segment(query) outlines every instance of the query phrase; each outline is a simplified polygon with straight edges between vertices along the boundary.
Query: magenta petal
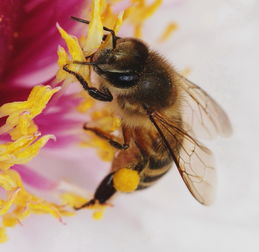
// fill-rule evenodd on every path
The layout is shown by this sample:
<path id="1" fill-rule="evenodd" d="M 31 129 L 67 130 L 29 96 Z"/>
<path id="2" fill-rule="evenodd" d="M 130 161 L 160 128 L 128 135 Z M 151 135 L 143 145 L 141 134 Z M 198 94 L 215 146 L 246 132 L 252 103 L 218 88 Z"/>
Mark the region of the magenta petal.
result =
<path id="1" fill-rule="evenodd" d="M 35 122 L 39 128 L 39 132 L 43 135 L 48 134 L 52 134 L 56 136 L 56 141 L 49 141 L 45 147 L 57 148 L 66 146 L 72 144 L 79 141 L 80 134 L 80 130 L 82 126 L 86 119 L 81 117 L 76 113 L 75 108 L 79 103 L 81 99 L 72 94 L 66 94 L 56 93 L 52 98 L 43 112 L 34 119 Z M 31 90 L 30 88 L 21 87 L 9 88 L 8 86 L 0 85 L 0 106 L 5 103 L 16 101 L 21 101 L 26 100 Z M 5 123 L 6 118 L 0 118 L 0 127 Z M 42 84 L 47 84 L 52 85 L 52 79 Z M 0 136 L 0 140 L 6 140 L 6 136 Z M 78 133 L 73 133 L 75 131 Z"/>
<path id="2" fill-rule="evenodd" d="M 6 68 L 7 62 L 13 53 L 15 40 L 17 39 L 17 34 L 14 32 L 16 31 L 19 18 L 19 11 L 21 7 L 21 1 L 19 0 L 14 1 L 6 0 L 1 0 L 0 3 L 0 56 L 0 80 L 4 79 L 3 78 L 3 75 Z"/>
<path id="3" fill-rule="evenodd" d="M 79 141 L 80 134 L 80 130 L 86 118 L 78 117 L 77 119 L 77 114 L 74 108 L 80 103 L 80 98 L 75 97 L 73 94 L 69 95 L 64 95 L 56 94 L 51 100 L 44 111 L 38 116 L 35 119 L 36 124 L 37 124 L 42 135 L 48 134 L 52 134 L 56 136 L 56 141 L 49 141 L 45 147 L 63 147 L 74 143 Z M 72 133 L 76 131 L 78 133 Z"/>
<path id="4" fill-rule="evenodd" d="M 77 15 L 85 2 L 84 0 L 68 0 L 64 1 L 60 0 L 26 0 L 22 1 L 18 0 L 0 0 L 0 7 L 4 13 L 0 17 L 2 19 L 1 23 L 9 25 L 4 27 L 5 36 L 0 43 L 0 49 L 2 60 L 5 64 L 2 63 L 2 75 L 1 82 L 16 83 L 24 84 L 17 78 L 42 69 L 52 64 L 54 64 L 57 58 L 56 53 L 57 45 L 62 41 L 56 29 L 56 22 L 59 22 L 66 30 L 70 30 L 76 24 L 70 18 L 71 15 Z M 12 52 L 2 54 L 8 47 L 12 48 Z"/>
<path id="5" fill-rule="evenodd" d="M 23 181 L 30 186 L 41 190 L 52 190 L 56 188 L 57 187 L 57 183 L 54 182 L 47 178 L 32 170 L 26 166 L 22 165 L 16 165 L 12 167 L 12 169 L 18 172 L 22 178 Z"/>

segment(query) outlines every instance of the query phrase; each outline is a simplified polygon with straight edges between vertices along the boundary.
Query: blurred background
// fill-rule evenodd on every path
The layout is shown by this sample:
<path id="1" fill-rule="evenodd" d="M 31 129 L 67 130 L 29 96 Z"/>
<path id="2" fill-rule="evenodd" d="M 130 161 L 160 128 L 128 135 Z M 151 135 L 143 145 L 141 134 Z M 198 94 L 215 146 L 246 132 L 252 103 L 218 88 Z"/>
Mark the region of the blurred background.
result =
<path id="1" fill-rule="evenodd" d="M 258 78 L 259 54 L 259 2 L 255 0 L 219 0 L 215 1 L 201 0 L 183 0 L 173 1 L 168 0 L 150 20 L 145 24 L 144 37 L 151 47 L 157 50 L 163 55 L 180 71 L 189 68 L 191 73 L 187 77 L 200 86 L 219 102 L 229 115 L 233 125 L 234 133 L 232 137 L 225 139 L 221 138 L 205 143 L 216 155 L 219 180 L 217 198 L 216 202 L 210 207 L 201 206 L 190 195 L 175 168 L 155 186 L 144 192 L 127 195 L 122 195 L 116 199 L 114 208 L 108 209 L 103 220 L 99 221 L 92 220 L 89 211 L 80 211 L 77 216 L 65 219 L 66 225 L 61 224 L 51 217 L 47 216 L 33 216 L 26 220 L 23 225 L 9 230 L 10 242 L 0 245 L 2 251 L 35 251 L 40 252 L 69 251 L 89 251 L 93 252 L 106 251 L 161 251 L 165 252 L 198 251 L 259 251 L 258 235 L 259 231 L 259 163 L 258 151 L 259 135 L 259 82 Z M 178 22 L 179 28 L 170 39 L 163 43 L 157 43 L 157 39 L 167 23 L 172 21 Z M 46 164 L 54 162 L 56 160 L 48 160 Z M 82 169 L 86 164 L 81 164 Z"/>

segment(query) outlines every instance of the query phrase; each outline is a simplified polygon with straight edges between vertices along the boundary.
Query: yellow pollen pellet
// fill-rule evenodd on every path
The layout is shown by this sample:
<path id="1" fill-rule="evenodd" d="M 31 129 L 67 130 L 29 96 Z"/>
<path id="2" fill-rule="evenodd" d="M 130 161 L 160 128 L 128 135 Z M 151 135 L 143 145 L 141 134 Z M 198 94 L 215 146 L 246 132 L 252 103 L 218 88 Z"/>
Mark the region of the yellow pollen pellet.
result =
<path id="1" fill-rule="evenodd" d="M 138 186 L 140 179 L 139 175 L 137 171 L 126 168 L 122 168 L 117 171 L 114 176 L 113 179 L 115 189 L 121 192 L 131 192 L 135 190 Z"/>

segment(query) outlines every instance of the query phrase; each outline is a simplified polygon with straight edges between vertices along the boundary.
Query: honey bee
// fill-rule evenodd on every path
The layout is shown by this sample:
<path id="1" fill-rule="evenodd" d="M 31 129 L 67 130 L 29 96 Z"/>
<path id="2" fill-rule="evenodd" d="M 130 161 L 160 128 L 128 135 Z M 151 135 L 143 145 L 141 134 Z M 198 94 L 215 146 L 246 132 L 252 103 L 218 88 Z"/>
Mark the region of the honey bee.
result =
<path id="1" fill-rule="evenodd" d="M 107 140 L 113 147 L 117 148 L 118 152 L 112 163 L 111 171 L 102 181 L 96 190 L 93 199 L 78 208 L 90 206 L 96 203 L 106 204 L 117 191 L 114 185 L 114 174 L 120 169 L 126 167 L 137 172 L 140 180 L 136 190 L 148 188 L 156 182 L 168 172 L 174 163 L 187 187 L 196 200 L 202 204 L 209 205 L 213 201 L 215 189 L 216 174 L 212 152 L 198 141 L 197 138 L 212 138 L 218 135 L 226 137 L 232 133 L 231 124 L 226 114 L 216 101 L 212 98 L 202 89 L 175 71 L 173 67 L 162 57 L 156 52 L 151 50 L 143 41 L 133 38 L 123 38 L 116 36 L 113 30 L 104 27 L 104 30 L 110 32 L 112 39 L 112 47 L 99 49 L 84 62 L 73 62 L 77 64 L 90 65 L 98 77 L 99 88 L 89 87 L 88 83 L 80 74 L 70 70 L 68 65 L 64 65 L 63 69 L 74 76 L 82 85 L 89 95 L 98 100 L 112 103 L 113 112 L 121 117 L 121 126 L 122 137 L 121 141 L 117 141 L 113 135 L 109 134 L 98 128 L 89 128 L 86 123 L 84 128 Z M 89 21 L 78 18 L 72 17 L 76 21 L 89 24 Z"/>

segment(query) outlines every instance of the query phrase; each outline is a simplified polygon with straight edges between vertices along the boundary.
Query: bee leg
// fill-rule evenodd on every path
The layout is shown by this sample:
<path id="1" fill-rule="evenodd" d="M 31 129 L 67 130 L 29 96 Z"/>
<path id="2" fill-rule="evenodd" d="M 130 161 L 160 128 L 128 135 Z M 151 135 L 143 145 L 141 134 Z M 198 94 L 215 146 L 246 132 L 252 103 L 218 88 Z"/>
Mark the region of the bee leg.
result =
<path id="1" fill-rule="evenodd" d="M 113 100 L 113 98 L 111 94 L 108 89 L 106 89 L 103 91 L 101 91 L 93 87 L 89 87 L 88 84 L 81 75 L 69 69 L 68 68 L 68 64 L 63 67 L 63 70 L 71 74 L 76 77 L 76 79 L 80 82 L 83 87 L 88 93 L 90 96 L 97 100 L 109 102 Z"/>
<path id="2" fill-rule="evenodd" d="M 74 207 L 75 210 L 79 210 L 86 207 L 89 207 L 96 204 L 97 203 L 103 205 L 105 205 L 107 202 L 117 191 L 114 187 L 113 184 L 113 178 L 114 172 L 108 174 L 102 181 L 98 187 L 94 195 L 93 199 L 92 199 L 81 206 L 79 207 Z"/>
<path id="3" fill-rule="evenodd" d="M 104 26 L 103 29 L 104 30 L 110 32 L 112 36 L 112 38 L 113 50 L 116 46 L 116 42 L 118 38 L 119 40 L 119 37 L 117 37 L 114 31 L 114 30 L 111 29 Z M 90 21 L 79 18 L 72 16 L 71 17 L 72 19 L 79 22 L 87 24 L 91 23 L 90 22 Z"/>
<path id="4" fill-rule="evenodd" d="M 95 128 L 91 128 L 87 127 L 87 123 L 85 123 L 83 127 L 84 130 L 88 130 L 94 133 L 98 136 L 108 141 L 110 145 L 116 148 L 121 150 L 125 150 L 128 149 L 129 145 L 126 143 L 122 144 L 114 140 L 112 135 L 108 133 L 103 132 L 101 129 Z M 124 141 L 125 143 L 125 138 Z"/>

